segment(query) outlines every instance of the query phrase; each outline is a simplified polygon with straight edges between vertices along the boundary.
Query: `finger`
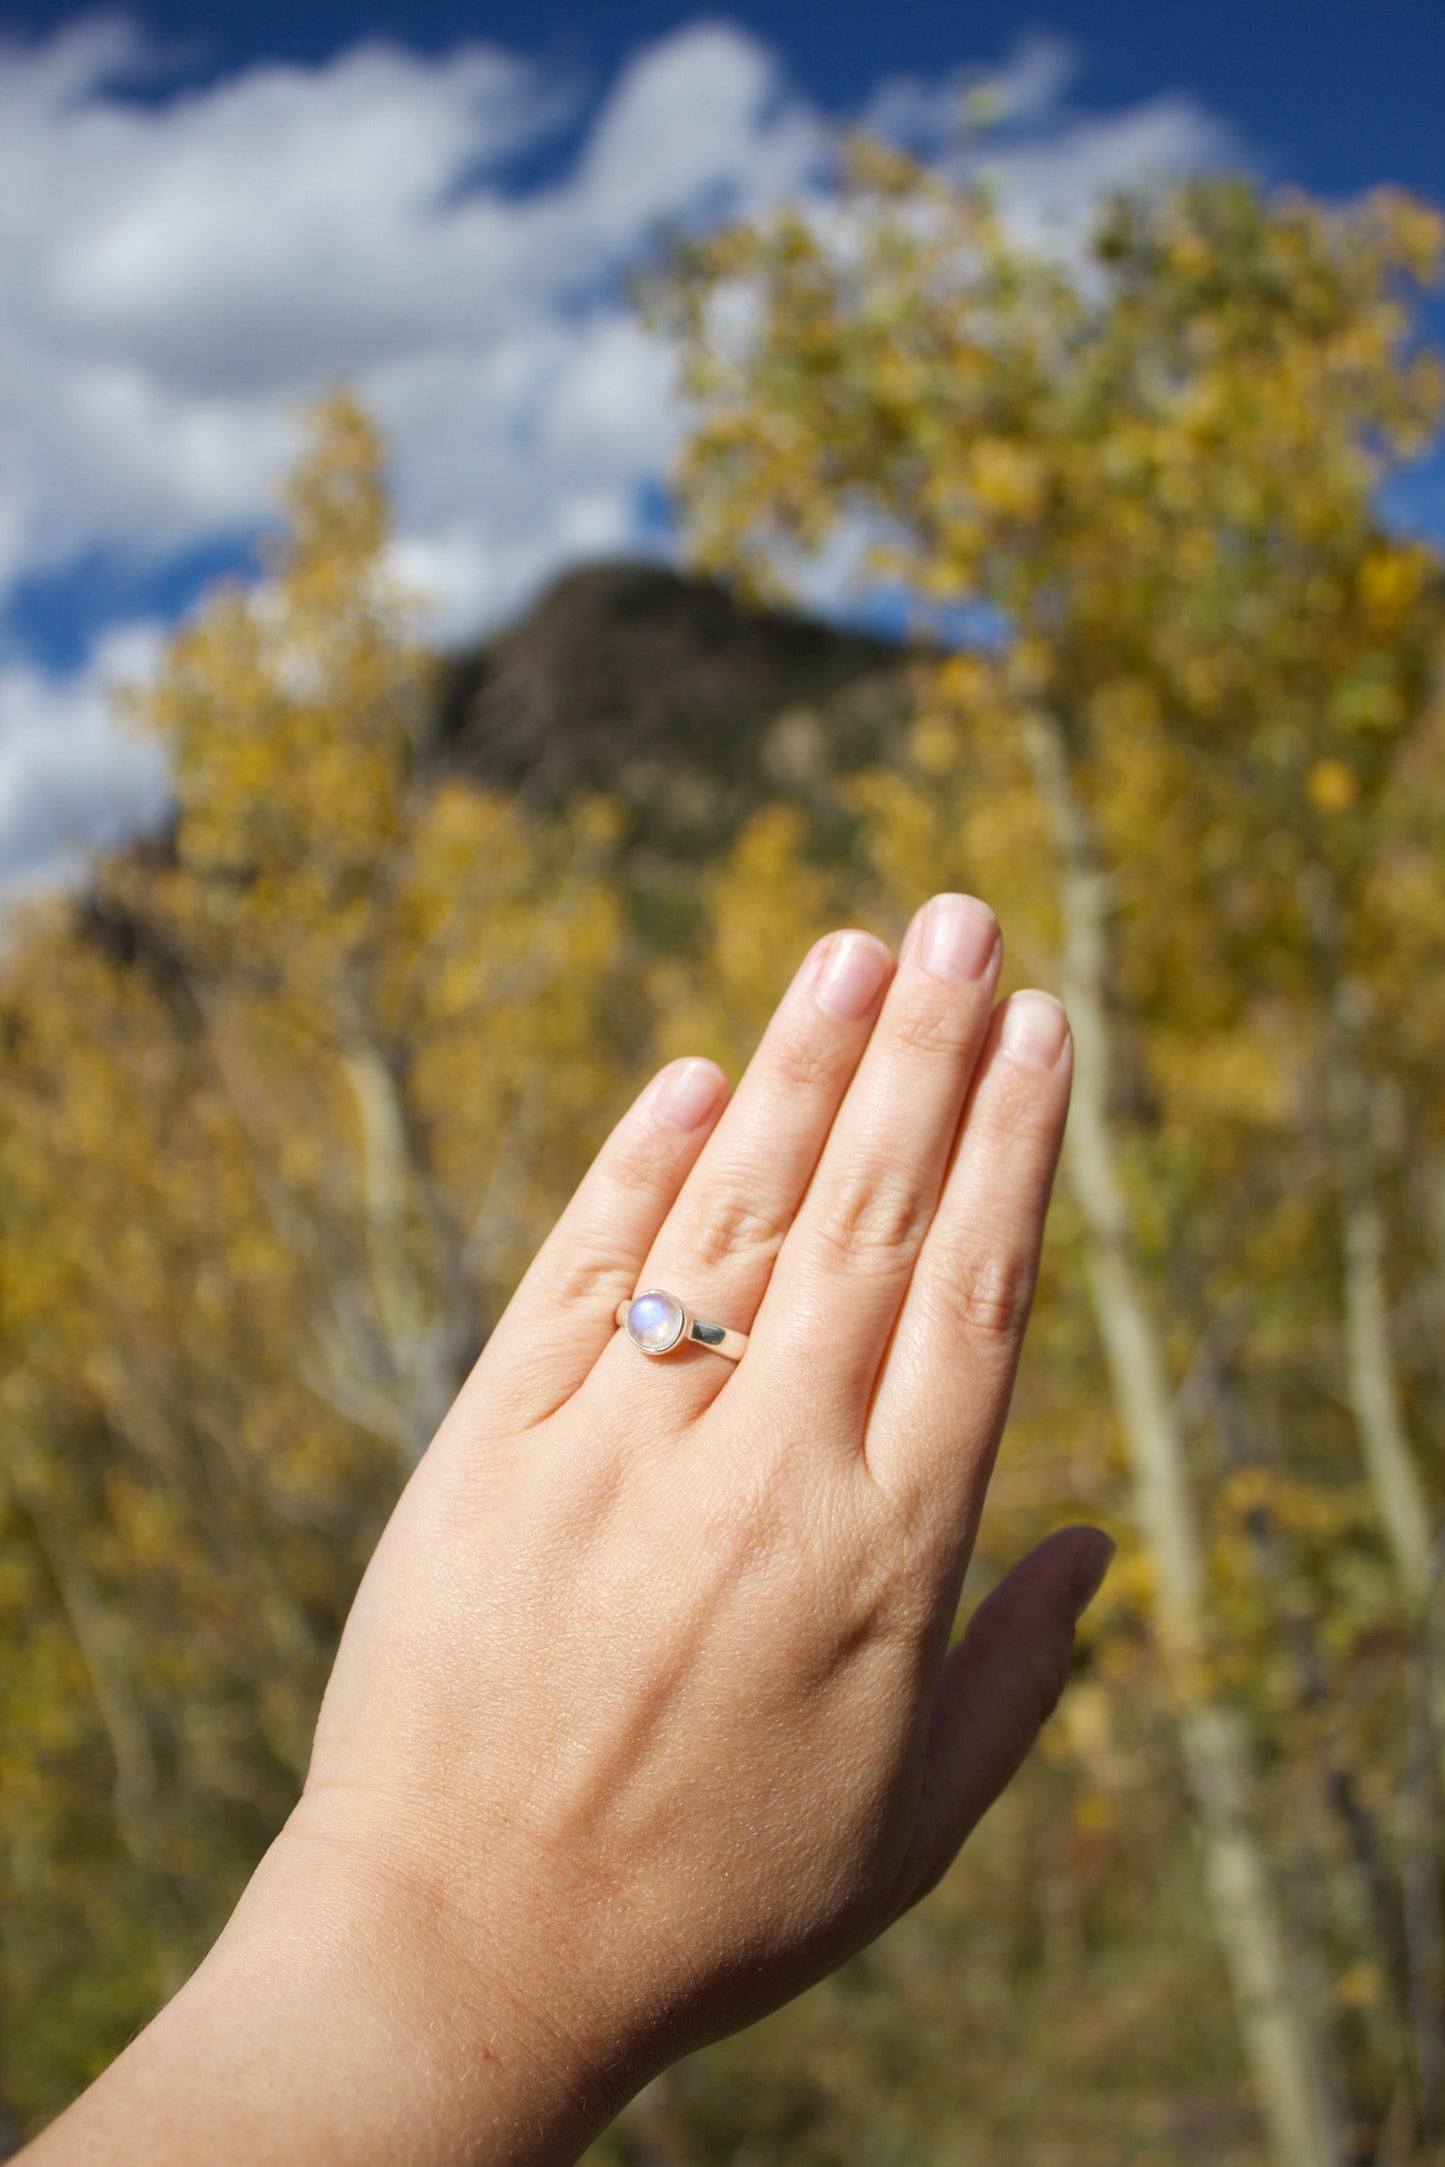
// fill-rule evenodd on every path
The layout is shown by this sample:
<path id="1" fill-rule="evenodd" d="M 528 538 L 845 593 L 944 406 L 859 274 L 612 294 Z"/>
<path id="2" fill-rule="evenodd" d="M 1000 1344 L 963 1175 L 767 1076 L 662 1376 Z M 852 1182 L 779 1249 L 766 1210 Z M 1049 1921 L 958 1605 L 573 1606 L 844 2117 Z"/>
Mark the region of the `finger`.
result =
<path id="1" fill-rule="evenodd" d="M 979 1049 L 985 1035 L 1002 950 L 996 921 L 987 906 L 969 896 L 934 897 L 910 926 L 899 969 L 868 1047 L 826 1143 L 814 1180 L 785 1244 L 757 1325 L 764 1367 L 806 1381 L 810 1393 L 826 1392 L 832 1411 L 861 1416 L 936 1201 Z M 855 1443 L 860 1424 L 844 1420 L 838 1429 Z"/>
<path id="2" fill-rule="evenodd" d="M 748 1331 L 779 1252 L 866 1043 L 894 965 L 888 948 L 871 933 L 850 930 L 829 935 L 808 954 L 771 1020 L 727 1110 L 697 1161 L 646 1260 L 640 1283 L 669 1290 L 704 1320 Z M 665 1388 L 669 1415 L 677 1419 L 710 1402 L 733 1371 L 730 1364 L 699 1348 L 687 1348 L 654 1363 L 619 1335 L 615 1361 L 667 1373 L 649 1379 L 649 1389 Z"/>
<path id="3" fill-rule="evenodd" d="M 487 1344 L 475 1375 L 485 1374 L 490 1389 L 502 1391 L 519 1421 L 538 1421 L 556 1409 L 586 1377 L 615 1329 L 614 1314 L 619 1300 L 632 1293 L 644 1258 L 727 1100 L 727 1079 L 717 1064 L 700 1056 L 678 1059 L 656 1075 L 612 1131 L 529 1268 Z"/>
<path id="4" fill-rule="evenodd" d="M 1076 1527 L 1052 1535 L 1017 1564 L 981 1604 L 962 1639 L 946 1657 L 935 1700 L 915 1835 L 901 1881 L 900 1912 L 916 1902 L 936 1884 L 973 1828 L 1017 1772 L 1064 1691 L 1070 1671 L 1076 1625 L 1102 1583 L 1116 1547 L 1110 1537 L 1096 1528 Z"/>
<path id="5" fill-rule="evenodd" d="M 869 1468 L 887 1491 L 942 1514 L 954 1540 L 967 1555 L 1005 1416 L 1034 1288 L 1046 1210 L 1066 1119 L 1071 1071 L 1071 1045 L 1064 1011 L 1050 995 L 1029 991 L 1002 1002 L 991 1023 L 938 1208 L 922 1245 L 872 1405 L 865 1442 Z"/>

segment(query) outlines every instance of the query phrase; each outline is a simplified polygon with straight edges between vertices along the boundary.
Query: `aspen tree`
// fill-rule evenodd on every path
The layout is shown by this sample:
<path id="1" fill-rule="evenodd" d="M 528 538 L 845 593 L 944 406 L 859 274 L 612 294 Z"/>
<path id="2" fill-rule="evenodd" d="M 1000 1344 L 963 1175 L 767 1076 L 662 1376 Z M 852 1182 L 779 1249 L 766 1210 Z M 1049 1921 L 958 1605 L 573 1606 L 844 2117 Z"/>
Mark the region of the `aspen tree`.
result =
<path id="1" fill-rule="evenodd" d="M 1137 1199 L 1124 1175 L 1115 1110 L 1121 1017 L 1128 1013 L 1117 922 L 1136 842 L 1118 823 L 1118 784 L 1161 738 L 1238 783 L 1238 751 L 1297 786 L 1341 757 L 1306 712 L 1323 682 L 1346 732 L 1416 667 L 1322 635 L 1334 589 L 1369 545 L 1368 494 L 1381 452 L 1407 453 L 1427 438 L 1439 396 L 1438 368 L 1410 351 L 1408 293 L 1432 271 L 1439 235 L 1431 216 L 1398 197 L 1331 214 L 1297 199 L 1269 207 L 1243 182 L 1200 184 L 1162 203 L 1121 203 L 1101 222 L 1085 275 L 1016 247 L 987 196 L 863 145 L 826 219 L 795 212 L 723 234 L 681 258 L 658 306 L 680 341 L 696 418 L 678 476 L 699 559 L 767 593 L 806 555 L 850 534 L 868 550 L 871 574 L 902 587 L 933 637 L 971 637 L 976 660 L 955 667 L 993 681 L 1031 771 L 1034 814 L 1021 839 L 1052 857 L 1058 965 L 1076 1036 L 1076 1092 L 1066 1157 L 1088 1244 L 1088 1274 L 1151 1565 L 1157 1636 L 1170 1673 L 1219 1932 L 1275 2156 L 1290 2167 L 1324 2167 L 1339 2156 L 1324 2043 L 1294 1960 L 1277 1878 L 1257 1823 L 1245 1729 L 1213 1679 L 1207 1544 L 1175 1404 L 1166 1313 L 1144 1287 Z M 1423 1496 L 1396 1497 L 1409 1455 L 1379 1384 L 1379 1299 L 1358 1294 L 1371 1259 L 1356 1222 L 1347 1244 L 1353 1343 L 1371 1346 L 1377 1389 L 1359 1411 L 1369 1466 L 1397 1547 Z M 1300 558 L 1315 591 L 1301 610 Z"/>

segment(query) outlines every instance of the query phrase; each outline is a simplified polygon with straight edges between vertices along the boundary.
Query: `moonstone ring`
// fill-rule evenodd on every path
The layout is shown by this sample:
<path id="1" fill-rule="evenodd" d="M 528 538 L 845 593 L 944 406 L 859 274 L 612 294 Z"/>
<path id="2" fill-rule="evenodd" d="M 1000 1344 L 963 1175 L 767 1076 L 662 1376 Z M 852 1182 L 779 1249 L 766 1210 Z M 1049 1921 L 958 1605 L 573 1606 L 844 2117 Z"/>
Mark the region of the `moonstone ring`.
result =
<path id="1" fill-rule="evenodd" d="M 700 1321 L 675 1295 L 653 1288 L 619 1304 L 615 1318 L 633 1345 L 649 1356 L 663 1355 L 690 1341 L 737 1361 L 749 1344 L 746 1334 L 721 1326 Z"/>

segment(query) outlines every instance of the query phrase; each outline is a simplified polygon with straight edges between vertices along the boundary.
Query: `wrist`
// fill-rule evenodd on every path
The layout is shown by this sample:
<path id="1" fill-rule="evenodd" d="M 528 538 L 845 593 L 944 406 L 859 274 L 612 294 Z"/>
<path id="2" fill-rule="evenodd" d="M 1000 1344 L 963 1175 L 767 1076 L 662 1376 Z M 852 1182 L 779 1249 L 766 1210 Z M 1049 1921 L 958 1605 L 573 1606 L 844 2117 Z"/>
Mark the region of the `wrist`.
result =
<path id="1" fill-rule="evenodd" d="M 633 2089 L 618 2052 L 604 2057 L 570 2036 L 545 2007 L 545 1985 L 523 1951 L 509 1949 L 504 1922 L 482 1934 L 399 1857 L 324 1827 L 303 1805 L 260 1864 L 224 1933 L 186 1987 L 36 2148 L 36 2167 L 77 2167 L 94 2159 L 111 2167 L 189 2167 L 202 2157 L 244 2157 L 256 2167 L 304 2158 L 313 2167 L 384 2167 L 402 2157 L 440 2167 L 459 2162 L 554 2167 L 576 2160 Z"/>

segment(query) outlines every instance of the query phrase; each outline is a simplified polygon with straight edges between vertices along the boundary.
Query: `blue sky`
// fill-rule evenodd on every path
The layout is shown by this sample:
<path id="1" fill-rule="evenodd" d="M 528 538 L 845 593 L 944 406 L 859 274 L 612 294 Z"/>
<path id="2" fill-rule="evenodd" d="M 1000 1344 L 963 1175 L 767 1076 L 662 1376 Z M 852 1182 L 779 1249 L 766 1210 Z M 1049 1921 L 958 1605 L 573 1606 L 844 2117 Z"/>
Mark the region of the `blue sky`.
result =
<path id="1" fill-rule="evenodd" d="M 884 75 L 938 75 L 966 62 L 989 65 L 1030 28 L 1075 41 L 1085 61 L 1079 92 L 1101 107 L 1125 105 L 1170 90 L 1187 92 L 1233 123 L 1260 161 L 1320 191 L 1349 193 L 1384 177 L 1445 200 L 1445 11 L 1437 0 L 1176 0 L 1042 0 L 1037 8 L 1002 0 L 899 0 L 783 0 L 703 10 L 663 0 L 610 0 L 606 8 L 558 5 L 556 0 L 497 0 L 471 8 L 440 0 L 360 6 L 341 0 L 258 0 L 224 11 L 189 0 L 154 0 L 141 14 L 157 36 L 195 54 L 195 74 L 231 69 L 261 55 L 317 62 L 363 36 L 388 36 L 420 50 L 438 51 L 462 39 L 487 39 L 589 67 L 605 78 L 636 48 L 708 12 L 745 26 L 778 50 L 799 81 L 830 106 L 862 103 Z M 45 3 L 0 6 L 0 27 L 37 36 L 75 18 L 75 7 Z"/>
<path id="2" fill-rule="evenodd" d="M 1005 87 L 1010 116 L 990 152 L 1023 226 L 1068 231 L 1101 185 L 1229 162 L 1339 198 L 1386 179 L 1445 202 L 1445 11 L 1416 0 L 1350 6 L 1061 0 L 1037 16 L 1007 5 L 744 5 L 706 14 L 662 0 L 623 0 L 586 14 L 548 0 L 356 6 L 261 0 L 225 12 L 161 0 L 135 15 L 0 0 L 0 894 L 65 869 L 89 843 L 146 819 L 165 794 L 155 758 L 117 735 L 107 715 L 107 684 L 145 671 L 166 629 L 220 567 L 243 562 L 295 440 L 297 401 L 338 373 L 359 382 L 395 445 L 401 568 L 433 596 L 439 634 L 458 640 L 517 609 L 564 564 L 611 551 L 660 548 L 659 483 L 675 433 L 664 360 L 627 314 L 620 281 L 659 223 L 755 207 L 807 185 L 827 123 L 841 116 L 898 123 L 924 139 L 946 121 L 949 87 L 983 72 Z M 1445 533 L 1445 472 L 1438 466 L 1399 494 L 1400 515 Z"/>

